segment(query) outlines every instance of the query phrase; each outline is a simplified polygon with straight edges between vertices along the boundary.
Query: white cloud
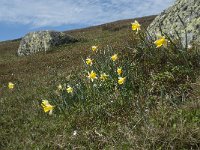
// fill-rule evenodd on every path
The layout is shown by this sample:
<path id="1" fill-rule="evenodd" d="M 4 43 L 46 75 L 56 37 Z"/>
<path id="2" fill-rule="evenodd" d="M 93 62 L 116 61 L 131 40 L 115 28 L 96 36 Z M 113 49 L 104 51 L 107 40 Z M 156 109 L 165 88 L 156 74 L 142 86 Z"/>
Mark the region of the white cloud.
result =
<path id="1" fill-rule="evenodd" d="M 56 26 L 74 24 L 94 25 L 121 19 L 138 17 L 150 15 L 159 13 L 173 3 L 176 0 L 0 0 L 0 22 L 7 22 L 24 24 L 28 24 L 34 27 Z"/>

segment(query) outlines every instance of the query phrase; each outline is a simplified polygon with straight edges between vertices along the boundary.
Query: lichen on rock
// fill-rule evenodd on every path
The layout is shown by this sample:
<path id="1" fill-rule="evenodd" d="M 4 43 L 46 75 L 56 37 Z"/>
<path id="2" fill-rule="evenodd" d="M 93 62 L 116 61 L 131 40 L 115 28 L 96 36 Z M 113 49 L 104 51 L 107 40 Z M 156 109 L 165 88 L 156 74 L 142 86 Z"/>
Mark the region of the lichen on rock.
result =
<path id="1" fill-rule="evenodd" d="M 153 36 L 157 34 L 160 34 L 160 28 L 164 34 L 165 33 L 169 34 L 173 37 L 177 37 L 175 33 L 178 33 L 182 40 L 182 43 L 185 44 L 185 31 L 186 31 L 188 38 L 188 43 L 193 42 L 200 42 L 200 0 L 176 0 L 175 4 L 162 12 L 161 14 L 157 16 L 153 22 L 149 25 L 148 29 L 147 29 L 149 33 Z"/>
<path id="2" fill-rule="evenodd" d="M 23 37 L 20 43 L 20 45 L 18 49 L 18 56 L 23 56 L 28 55 L 42 51 L 47 52 L 45 51 L 49 51 L 52 47 L 57 46 L 63 44 L 71 43 L 79 41 L 73 37 L 62 32 L 50 31 L 35 31 L 37 32 L 33 32 L 29 33 Z"/>

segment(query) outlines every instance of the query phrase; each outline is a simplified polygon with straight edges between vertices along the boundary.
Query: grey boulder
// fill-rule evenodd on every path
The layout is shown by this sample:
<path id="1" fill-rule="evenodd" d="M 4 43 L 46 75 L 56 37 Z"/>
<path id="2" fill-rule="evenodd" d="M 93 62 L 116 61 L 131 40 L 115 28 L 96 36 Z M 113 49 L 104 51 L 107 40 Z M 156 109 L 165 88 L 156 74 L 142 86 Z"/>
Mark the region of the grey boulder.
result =
<path id="1" fill-rule="evenodd" d="M 149 33 L 153 36 L 157 34 L 160 34 L 160 27 L 164 34 L 165 33 L 169 34 L 173 37 L 174 37 L 178 38 L 177 33 L 181 38 L 183 44 L 185 44 L 186 39 L 185 38 L 185 29 L 188 36 L 188 43 L 193 42 L 200 42 L 200 0 L 176 0 L 174 5 L 165 10 L 159 15 L 155 18 L 155 20 L 151 23 L 147 29 Z"/>
<path id="2" fill-rule="evenodd" d="M 63 44 L 73 43 L 78 41 L 78 40 L 71 36 L 66 34 L 67 33 L 52 31 L 35 31 L 37 32 L 32 32 L 25 35 L 22 39 L 20 43 L 20 45 L 17 52 L 18 56 L 24 56 L 32 54 L 43 51 L 44 52 L 49 51 L 52 47 L 57 46 Z"/>

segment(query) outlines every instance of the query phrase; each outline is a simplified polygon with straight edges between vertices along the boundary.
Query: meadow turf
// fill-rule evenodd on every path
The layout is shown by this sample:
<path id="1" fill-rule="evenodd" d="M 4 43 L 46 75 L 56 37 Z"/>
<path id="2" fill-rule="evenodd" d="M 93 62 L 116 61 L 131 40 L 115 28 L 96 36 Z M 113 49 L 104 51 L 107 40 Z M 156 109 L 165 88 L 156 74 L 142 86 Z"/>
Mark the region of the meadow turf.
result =
<path id="1" fill-rule="evenodd" d="M 199 72 L 200 52 L 199 47 L 194 48 L 194 51 L 185 53 L 173 51 L 173 45 L 168 49 L 162 53 L 152 45 L 138 39 L 131 29 L 131 23 L 136 19 L 130 19 L 88 28 L 70 31 L 65 31 L 80 40 L 76 43 L 63 45 L 54 48 L 50 51 L 46 53 L 40 53 L 24 57 L 17 57 L 17 51 L 20 40 L 9 41 L 0 43 L 0 150 L 33 149 L 123 149 L 200 149 L 200 83 Z M 87 87 L 87 78 L 83 79 L 87 74 L 83 61 L 89 56 L 94 58 L 99 61 L 104 62 L 114 53 L 118 53 L 120 62 L 119 65 L 126 69 L 125 74 L 130 82 L 126 82 L 125 88 L 118 87 L 114 89 L 115 83 L 105 84 L 106 91 L 101 92 L 102 90 L 91 91 L 92 84 Z M 88 94 L 79 94 L 84 97 L 86 101 L 79 102 L 80 97 L 66 97 L 66 92 L 57 93 L 57 85 L 66 83 L 75 84 L 79 82 Z M 52 104 L 57 105 L 51 116 L 44 112 L 41 106 L 42 99 L 48 99 Z M 141 24 L 143 28 L 147 27 L 156 16 L 151 16 L 137 19 Z M 91 47 L 98 44 L 99 55 L 91 55 Z M 8 82 L 13 82 L 15 86 L 14 90 L 9 90 L 7 86 Z M 103 52 L 109 49 L 107 57 L 104 61 Z M 98 72 L 98 68 L 104 68 L 105 66 L 100 65 L 94 67 Z M 62 101 L 57 101 L 62 99 L 66 99 L 64 106 Z M 68 103 L 75 98 L 77 102 Z M 173 70 L 171 75 L 167 70 Z M 153 79 L 149 76 L 153 72 Z M 113 72 L 113 78 L 116 78 Z"/>

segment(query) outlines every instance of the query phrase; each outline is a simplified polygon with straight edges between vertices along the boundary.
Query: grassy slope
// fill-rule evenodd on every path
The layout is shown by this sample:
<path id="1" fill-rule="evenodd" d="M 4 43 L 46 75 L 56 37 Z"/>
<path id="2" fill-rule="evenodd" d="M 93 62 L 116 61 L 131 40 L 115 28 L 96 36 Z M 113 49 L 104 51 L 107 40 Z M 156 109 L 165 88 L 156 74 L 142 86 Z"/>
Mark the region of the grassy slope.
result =
<path id="1" fill-rule="evenodd" d="M 54 78 L 56 74 L 60 76 L 65 76 L 70 73 L 73 68 L 80 67 L 80 62 L 82 62 L 81 57 L 86 57 L 92 45 L 99 45 L 100 48 L 107 45 L 111 45 L 117 49 L 123 48 L 125 44 L 125 40 L 130 29 L 130 24 L 133 19 L 131 20 L 120 21 L 95 27 L 91 27 L 89 28 L 71 31 L 66 31 L 70 34 L 78 38 L 84 39 L 82 41 L 74 44 L 64 45 L 56 48 L 51 52 L 45 55 L 43 54 L 38 54 L 26 57 L 17 57 L 16 54 L 20 40 L 0 43 L 0 69 L 1 67 L 0 74 L 0 84 L 6 84 L 10 81 L 16 82 L 22 84 L 26 83 L 28 81 L 34 80 L 40 84 L 44 86 L 49 80 L 49 79 Z M 145 26 L 149 24 L 153 20 L 154 16 L 150 17 L 145 17 L 138 20 Z"/>
<path id="2" fill-rule="evenodd" d="M 69 124 L 69 121 L 61 116 L 52 116 L 50 118 L 43 114 L 38 101 L 48 96 L 48 90 L 50 86 L 54 86 L 59 83 L 63 79 L 67 77 L 73 69 L 82 67 L 79 65 L 82 62 L 81 57 L 85 57 L 89 54 L 89 50 L 92 45 L 99 45 L 99 47 L 103 47 L 107 45 L 110 45 L 117 49 L 124 48 L 126 45 L 125 41 L 130 31 L 130 23 L 134 20 L 126 20 L 100 26 L 77 30 L 71 31 L 66 31 L 70 34 L 78 38 L 85 39 L 80 42 L 73 44 L 65 45 L 55 48 L 55 50 L 46 54 L 38 54 L 26 57 L 17 57 L 16 53 L 19 43 L 19 41 L 4 42 L 0 44 L 0 113 L 1 116 L 0 121 L 0 149 L 32 149 L 34 148 L 45 149 L 49 148 L 54 149 L 61 149 L 67 145 L 86 145 L 85 140 L 81 141 L 81 136 L 75 140 L 71 135 L 72 131 L 69 127 L 73 128 L 73 124 Z M 144 26 L 148 25 L 155 16 L 138 19 Z M 16 83 L 16 89 L 13 91 L 8 91 L 6 86 L 9 81 Z M 134 137 L 128 136 L 130 139 L 126 140 L 134 140 Z M 73 147 L 77 149 L 83 149 L 83 147 Z M 113 136 L 117 136 L 116 133 L 112 132 Z M 200 86 L 196 85 L 196 90 Z M 91 143 L 91 147 L 96 146 Z M 69 139 L 72 143 L 68 143 Z M 93 142 L 93 144 L 99 144 L 94 142 Z M 86 135 L 82 138 L 86 138 Z"/>

